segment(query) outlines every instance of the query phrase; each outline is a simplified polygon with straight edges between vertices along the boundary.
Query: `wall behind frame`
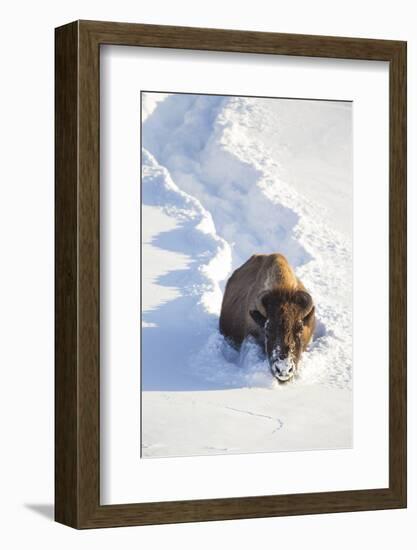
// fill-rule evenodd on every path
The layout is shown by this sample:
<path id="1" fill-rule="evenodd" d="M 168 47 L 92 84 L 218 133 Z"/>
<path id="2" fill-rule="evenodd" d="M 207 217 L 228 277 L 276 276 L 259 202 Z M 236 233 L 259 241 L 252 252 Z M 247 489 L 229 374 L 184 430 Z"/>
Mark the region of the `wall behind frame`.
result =
<path id="1" fill-rule="evenodd" d="M 412 3 L 400 0 L 394 4 L 383 1 L 376 6 L 371 0 L 352 1 L 344 5 L 325 0 L 278 3 L 260 0 L 255 4 L 216 0 L 192 10 L 189 1 L 135 3 L 124 0 L 103 3 L 96 0 L 74 0 L 52 4 L 18 1 L 2 5 L 2 19 L 6 22 L 0 36 L 2 51 L 0 116 L 2 121 L 2 159 L 0 163 L 1 198 L 0 203 L 1 264 L 0 277 L 0 360 L 3 378 L 0 385 L 1 433 L 1 514 L 4 519 L 0 539 L 4 547 L 13 549 L 33 543 L 46 549 L 91 548 L 92 544 L 103 549 L 116 547 L 132 548 L 141 543 L 143 548 L 157 548 L 169 543 L 170 548 L 220 548 L 231 542 L 238 548 L 252 548 L 261 542 L 264 547 L 319 548 L 323 550 L 356 548 L 368 537 L 380 549 L 391 549 L 394 545 L 413 549 L 417 506 L 416 452 L 417 448 L 417 377 L 413 368 L 417 361 L 413 335 L 417 331 L 416 285 L 409 284 L 409 509 L 405 510 L 211 523 L 77 532 L 52 522 L 53 510 L 53 226 L 54 27 L 79 18 L 104 20 L 348 36 L 408 40 L 409 76 L 409 282 L 417 278 L 417 224 L 416 157 L 412 153 L 417 147 L 417 27 Z"/>

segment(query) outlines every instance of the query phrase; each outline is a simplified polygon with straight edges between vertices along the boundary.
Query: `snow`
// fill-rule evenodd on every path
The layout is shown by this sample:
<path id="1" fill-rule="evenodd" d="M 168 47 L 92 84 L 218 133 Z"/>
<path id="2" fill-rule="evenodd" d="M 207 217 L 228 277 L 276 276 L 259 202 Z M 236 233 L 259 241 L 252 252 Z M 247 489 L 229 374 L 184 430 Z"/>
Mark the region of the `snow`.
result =
<path id="1" fill-rule="evenodd" d="M 351 104 L 343 102 L 247 98 L 199 95 L 142 93 L 142 457 L 150 457 L 351 447 L 352 437 L 352 212 Z M 315 300 L 318 324 L 315 336 L 293 381 L 281 386 L 272 376 L 264 354 L 254 342 L 246 341 L 239 352 L 229 347 L 217 330 L 223 288 L 230 273 L 255 253 L 283 252 Z"/>
<path id="2" fill-rule="evenodd" d="M 217 454 L 233 454 L 247 452 L 271 452 L 279 450 L 291 450 L 322 449 L 347 447 L 350 442 L 350 401 L 348 393 L 334 388 L 323 392 L 319 386 L 310 387 L 307 396 L 303 386 L 286 387 L 286 399 L 281 399 L 283 392 L 262 388 L 243 388 L 224 391 L 143 392 L 144 427 L 151 425 L 152 429 L 146 430 L 142 448 L 144 456 L 183 456 Z M 329 436 L 329 418 L 341 427 Z"/>

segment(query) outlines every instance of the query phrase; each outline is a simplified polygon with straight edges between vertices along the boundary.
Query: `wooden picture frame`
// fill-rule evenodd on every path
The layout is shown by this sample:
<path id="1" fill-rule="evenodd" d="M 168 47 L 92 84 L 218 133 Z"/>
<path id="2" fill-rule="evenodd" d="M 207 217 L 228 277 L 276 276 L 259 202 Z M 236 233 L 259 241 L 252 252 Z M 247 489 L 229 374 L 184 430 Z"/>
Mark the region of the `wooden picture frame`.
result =
<path id="1" fill-rule="evenodd" d="M 87 21 L 77 21 L 56 29 L 56 143 L 56 260 L 55 475 L 55 520 L 75 528 L 92 528 L 340 512 L 406 507 L 406 42 L 238 31 Z M 389 319 L 389 487 L 379 489 L 182 501 L 101 505 L 99 491 L 100 486 L 99 447 L 100 443 L 99 264 L 99 66 L 100 46 L 106 44 L 252 53 L 346 59 L 389 61 L 390 105 L 389 126 Z"/>

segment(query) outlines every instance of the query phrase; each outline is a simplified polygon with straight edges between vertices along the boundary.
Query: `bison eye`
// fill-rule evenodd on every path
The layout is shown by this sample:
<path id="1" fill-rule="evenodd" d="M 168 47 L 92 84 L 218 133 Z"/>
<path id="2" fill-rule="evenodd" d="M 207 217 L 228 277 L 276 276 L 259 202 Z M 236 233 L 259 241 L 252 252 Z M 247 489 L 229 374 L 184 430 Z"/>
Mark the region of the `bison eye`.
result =
<path id="1" fill-rule="evenodd" d="M 300 321 L 297 321 L 295 328 L 296 333 L 299 334 L 303 331 L 303 323 L 300 319 Z"/>

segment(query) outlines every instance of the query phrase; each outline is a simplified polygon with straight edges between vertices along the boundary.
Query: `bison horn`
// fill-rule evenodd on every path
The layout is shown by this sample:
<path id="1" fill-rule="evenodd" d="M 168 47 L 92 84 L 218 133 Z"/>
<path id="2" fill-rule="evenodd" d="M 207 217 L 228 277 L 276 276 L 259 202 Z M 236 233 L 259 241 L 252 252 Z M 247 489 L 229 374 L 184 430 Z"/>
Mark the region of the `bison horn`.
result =
<path id="1" fill-rule="evenodd" d="M 308 292 L 301 290 L 299 290 L 295 293 L 294 298 L 294 302 L 307 314 L 310 312 L 313 306 L 313 302 L 312 298 Z"/>
<path id="2" fill-rule="evenodd" d="M 265 317 L 267 317 L 267 314 L 265 306 L 263 301 L 265 297 L 269 294 L 269 291 L 262 291 L 257 297 L 255 304 L 255 308 Z"/>

